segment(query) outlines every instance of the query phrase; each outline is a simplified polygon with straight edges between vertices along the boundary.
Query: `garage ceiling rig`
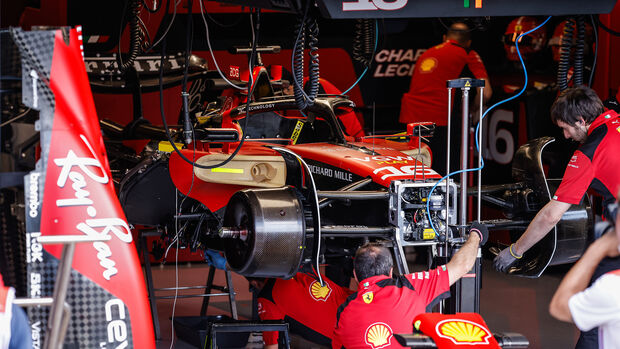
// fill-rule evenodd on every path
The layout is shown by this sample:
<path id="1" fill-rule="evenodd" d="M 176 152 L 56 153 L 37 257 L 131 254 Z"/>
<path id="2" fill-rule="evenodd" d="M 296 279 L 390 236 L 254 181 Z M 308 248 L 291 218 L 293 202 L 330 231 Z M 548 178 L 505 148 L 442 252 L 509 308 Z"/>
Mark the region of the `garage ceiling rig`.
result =
<path id="1" fill-rule="evenodd" d="M 326 18 L 336 19 L 369 18 L 405 18 L 428 17 L 472 17 L 495 16 L 542 15 L 552 15 L 599 14 L 611 12 L 617 0 L 593 0 L 589 1 L 577 0 L 467 0 L 351 0 L 345 1 L 323 0 L 313 0 Z M 289 12 L 300 13 L 305 7 L 307 0 L 217 0 L 217 1 L 253 7 Z"/>

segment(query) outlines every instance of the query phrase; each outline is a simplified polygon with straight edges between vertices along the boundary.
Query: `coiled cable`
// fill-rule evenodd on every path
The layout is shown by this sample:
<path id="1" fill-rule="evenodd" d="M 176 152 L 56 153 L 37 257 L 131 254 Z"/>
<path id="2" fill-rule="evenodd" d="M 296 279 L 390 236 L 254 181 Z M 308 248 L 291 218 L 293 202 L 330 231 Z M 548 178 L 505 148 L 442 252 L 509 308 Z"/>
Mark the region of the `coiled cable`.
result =
<path id="1" fill-rule="evenodd" d="M 302 110 L 313 105 L 319 89 L 319 69 L 318 46 L 318 25 L 314 17 L 310 18 L 308 16 L 310 2 L 308 2 L 302 19 L 298 21 L 296 28 L 296 39 L 293 47 L 292 58 L 292 62 L 294 86 L 294 95 L 298 109 Z M 309 69 L 309 94 L 303 89 L 304 59 L 304 51 L 306 47 L 306 40 L 307 38 L 310 58 Z"/>
<path id="2" fill-rule="evenodd" d="M 132 66 L 140 51 L 141 45 L 141 32 L 139 24 L 139 18 L 140 6 L 141 4 L 139 0 L 132 0 L 130 6 L 131 15 L 130 22 L 130 46 L 127 61 L 123 62 L 121 57 L 120 48 L 120 41 L 118 47 L 117 63 L 121 72 L 125 71 Z M 122 34 L 122 29 L 119 37 L 119 39 Z"/>
<path id="3" fill-rule="evenodd" d="M 319 28 L 315 17 L 313 17 L 308 19 L 306 23 L 307 27 L 307 38 L 310 60 L 308 67 L 309 72 L 308 89 L 308 106 L 314 105 L 314 101 L 318 94 L 319 88 L 319 78 L 320 74 L 319 65 L 318 42 Z"/>
<path id="4" fill-rule="evenodd" d="M 293 78 L 295 83 L 294 90 L 294 96 L 298 109 L 302 110 L 306 108 L 307 106 L 305 94 L 301 85 L 303 83 L 304 63 L 305 32 L 305 14 L 304 17 L 299 20 L 296 26 L 296 35 L 297 39 L 293 49 L 293 61 L 292 65 L 293 71 Z"/>
<path id="5" fill-rule="evenodd" d="M 353 40 L 352 51 L 352 59 L 365 67 L 370 66 L 374 54 L 376 37 L 375 34 L 376 20 L 368 19 L 357 19 L 355 25 L 355 36 Z"/>
<path id="6" fill-rule="evenodd" d="M 369 69 L 374 57 L 374 55 L 376 51 L 378 43 L 378 27 L 377 20 L 374 20 L 372 28 L 374 32 L 374 36 L 372 37 L 374 41 L 373 48 L 369 56 L 369 58 L 367 62 L 368 63 L 362 73 L 354 83 L 347 89 L 343 92 L 342 91 L 341 95 L 345 95 L 357 85 L 365 75 Z"/>
<path id="7" fill-rule="evenodd" d="M 558 67 L 557 82 L 558 87 L 560 92 L 568 88 L 568 74 L 570 67 L 570 58 L 572 45 L 574 26 L 575 25 L 574 18 L 569 18 L 566 23 L 564 27 L 562 38 L 560 45 L 560 58 Z"/>
<path id="8" fill-rule="evenodd" d="M 584 62 L 585 40 L 585 22 L 584 17 L 580 15 L 576 18 L 577 30 L 577 37 L 575 49 L 574 54 L 574 86 L 578 86 L 583 85 L 584 79 L 583 80 L 584 68 Z"/>

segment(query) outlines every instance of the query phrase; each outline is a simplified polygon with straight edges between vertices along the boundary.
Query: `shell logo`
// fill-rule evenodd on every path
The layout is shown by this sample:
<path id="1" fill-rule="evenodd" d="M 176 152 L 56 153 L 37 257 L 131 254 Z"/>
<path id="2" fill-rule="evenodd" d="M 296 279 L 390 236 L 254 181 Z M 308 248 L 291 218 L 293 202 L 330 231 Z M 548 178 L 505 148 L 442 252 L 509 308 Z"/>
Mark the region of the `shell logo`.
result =
<path id="1" fill-rule="evenodd" d="M 431 57 L 426 59 L 420 63 L 420 68 L 421 72 L 427 73 L 432 71 L 437 67 L 438 63 L 436 59 Z"/>
<path id="2" fill-rule="evenodd" d="M 385 347 L 390 345 L 391 339 L 393 335 L 392 329 L 386 324 L 381 322 L 377 322 L 370 325 L 367 329 L 365 335 L 365 343 L 369 345 L 373 349 L 377 349 Z"/>
<path id="3" fill-rule="evenodd" d="M 437 323 L 435 330 L 439 336 L 450 340 L 455 344 L 488 344 L 491 335 L 482 325 L 466 320 L 458 319 L 460 320 L 448 319 Z"/>
<path id="4" fill-rule="evenodd" d="M 323 301 L 325 302 L 329 297 L 332 291 L 328 284 L 326 282 L 322 287 L 321 285 L 318 281 L 314 281 L 310 286 L 309 288 L 309 292 L 312 298 L 316 301 Z"/>

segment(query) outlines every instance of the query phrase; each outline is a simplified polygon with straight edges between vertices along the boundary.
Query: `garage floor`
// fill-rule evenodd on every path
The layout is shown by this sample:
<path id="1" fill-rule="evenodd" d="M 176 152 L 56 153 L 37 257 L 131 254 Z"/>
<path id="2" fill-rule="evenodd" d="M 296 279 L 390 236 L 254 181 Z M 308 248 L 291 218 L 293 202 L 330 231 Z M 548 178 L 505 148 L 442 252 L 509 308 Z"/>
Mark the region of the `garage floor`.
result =
<path id="1" fill-rule="evenodd" d="M 490 260 L 483 260 L 483 287 L 481 291 L 481 313 L 492 331 L 521 333 L 529 339 L 532 348 L 573 348 L 578 336 L 578 330 L 571 324 L 562 323 L 550 317 L 547 308 L 550 300 L 562 277 L 568 271 L 568 266 L 551 267 L 540 279 L 526 279 L 504 275 L 493 270 Z M 169 348 L 171 344 L 172 332 L 170 319 L 173 308 L 173 300 L 169 299 L 157 300 L 157 307 L 161 328 L 162 340 L 158 341 L 157 348 Z M 205 264 L 179 264 L 179 286 L 204 285 L 209 269 Z M 240 317 L 247 319 L 251 314 L 251 295 L 248 291 L 248 283 L 243 277 L 233 274 L 233 282 L 237 295 L 237 304 Z M 155 288 L 175 286 L 175 265 L 153 266 Z M 183 298 L 177 300 L 174 310 L 176 316 L 195 316 L 199 315 L 202 298 Z M 212 297 L 207 315 L 229 314 L 227 297 Z M 299 338 L 292 338 L 294 348 L 319 348 Z M 248 348 L 262 348 L 260 337 L 251 336 Z M 214 284 L 225 285 L 224 271 L 217 270 Z M 192 348 L 193 346 L 175 340 L 173 348 Z M 174 294 L 172 291 L 158 295 Z"/>

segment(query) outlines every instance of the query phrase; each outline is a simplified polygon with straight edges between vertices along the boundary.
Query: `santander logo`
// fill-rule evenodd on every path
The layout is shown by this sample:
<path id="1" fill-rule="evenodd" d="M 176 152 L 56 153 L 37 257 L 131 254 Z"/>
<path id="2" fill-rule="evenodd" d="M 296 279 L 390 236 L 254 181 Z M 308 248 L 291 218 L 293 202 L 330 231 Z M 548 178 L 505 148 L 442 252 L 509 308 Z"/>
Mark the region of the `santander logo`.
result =
<path id="1" fill-rule="evenodd" d="M 101 217 L 98 213 L 98 206 L 103 212 L 105 202 L 98 205 L 92 198 L 87 179 L 93 180 L 96 184 L 106 185 L 109 181 L 108 175 L 96 156 L 92 146 L 84 135 L 79 136 L 90 153 L 86 156 L 78 156 L 72 149 L 68 150 L 65 157 L 53 159 L 53 163 L 61 169 L 56 182 L 57 187 L 64 190 L 59 191 L 59 198 L 55 202 L 57 208 L 71 209 L 71 211 L 63 211 L 63 216 L 68 218 L 79 217 L 76 228 L 84 234 L 91 237 L 98 237 L 108 241 L 114 236 L 124 243 L 132 243 L 131 232 L 125 220 L 118 217 Z M 102 275 L 107 281 L 118 272 L 115 262 L 112 258 L 112 252 L 107 242 L 100 241 L 92 244 L 100 265 L 103 269 Z M 68 196 L 60 198 L 63 194 Z"/>

